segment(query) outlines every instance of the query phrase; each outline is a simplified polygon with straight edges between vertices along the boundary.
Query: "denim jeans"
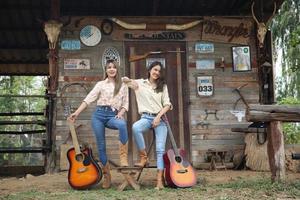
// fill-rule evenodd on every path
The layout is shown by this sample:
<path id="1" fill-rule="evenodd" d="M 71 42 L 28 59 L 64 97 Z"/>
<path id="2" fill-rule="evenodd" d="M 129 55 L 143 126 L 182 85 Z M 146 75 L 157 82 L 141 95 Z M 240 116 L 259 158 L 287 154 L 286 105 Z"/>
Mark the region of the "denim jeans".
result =
<path id="1" fill-rule="evenodd" d="M 128 140 L 127 122 L 123 119 L 119 119 L 115 118 L 117 111 L 113 111 L 110 106 L 97 106 L 92 116 L 92 126 L 96 139 L 99 157 L 102 164 L 106 166 L 107 159 L 106 150 L 105 131 L 105 127 L 110 129 L 119 130 L 119 139 L 122 144 L 125 144 Z"/>
<path id="2" fill-rule="evenodd" d="M 150 129 L 152 126 L 152 122 L 155 117 L 147 114 L 142 114 L 141 119 L 137 121 L 134 123 L 132 128 L 135 141 L 136 144 L 139 150 L 141 150 L 145 149 L 145 142 L 144 140 L 143 133 Z M 164 168 L 163 155 L 165 151 L 165 147 L 167 135 L 167 127 L 164 121 L 162 119 L 160 123 L 157 127 L 154 128 L 155 132 L 156 142 L 156 151 L 157 163 L 157 167 L 159 170 L 163 170 Z"/>

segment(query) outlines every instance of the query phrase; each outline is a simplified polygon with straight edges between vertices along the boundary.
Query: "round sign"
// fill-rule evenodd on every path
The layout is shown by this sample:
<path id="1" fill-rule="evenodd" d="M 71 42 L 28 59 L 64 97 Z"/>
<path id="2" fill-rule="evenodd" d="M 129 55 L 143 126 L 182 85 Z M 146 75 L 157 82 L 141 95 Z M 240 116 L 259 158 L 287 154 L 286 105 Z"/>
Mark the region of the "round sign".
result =
<path id="1" fill-rule="evenodd" d="M 96 26 L 92 25 L 88 25 L 81 29 L 80 34 L 80 39 L 83 44 L 87 46 L 95 46 L 100 42 L 101 38 L 101 33 L 99 29 Z"/>

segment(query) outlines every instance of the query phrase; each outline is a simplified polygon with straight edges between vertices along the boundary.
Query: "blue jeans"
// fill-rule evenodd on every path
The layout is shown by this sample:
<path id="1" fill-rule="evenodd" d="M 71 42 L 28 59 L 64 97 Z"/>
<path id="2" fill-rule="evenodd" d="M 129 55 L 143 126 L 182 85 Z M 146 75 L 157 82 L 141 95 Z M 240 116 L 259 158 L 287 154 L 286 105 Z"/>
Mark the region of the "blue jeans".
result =
<path id="1" fill-rule="evenodd" d="M 102 164 L 106 166 L 107 158 L 106 152 L 105 131 L 105 127 L 110 129 L 119 130 L 119 139 L 122 144 L 125 144 L 128 140 L 127 122 L 123 119 L 119 119 L 115 118 L 117 111 L 113 111 L 110 106 L 97 106 L 92 116 L 92 126 L 96 139 L 99 157 Z"/>
<path id="2" fill-rule="evenodd" d="M 145 149 L 145 142 L 144 140 L 143 133 L 150 129 L 152 126 L 152 122 L 155 117 L 147 114 L 142 114 L 141 119 L 137 121 L 134 123 L 132 128 L 135 141 L 136 144 L 139 150 L 141 150 Z M 164 169 L 163 155 L 165 151 L 165 147 L 167 135 L 167 127 L 164 121 L 162 119 L 160 123 L 157 127 L 154 128 L 155 132 L 156 142 L 156 149 L 157 165 L 157 169 L 162 170 Z"/>

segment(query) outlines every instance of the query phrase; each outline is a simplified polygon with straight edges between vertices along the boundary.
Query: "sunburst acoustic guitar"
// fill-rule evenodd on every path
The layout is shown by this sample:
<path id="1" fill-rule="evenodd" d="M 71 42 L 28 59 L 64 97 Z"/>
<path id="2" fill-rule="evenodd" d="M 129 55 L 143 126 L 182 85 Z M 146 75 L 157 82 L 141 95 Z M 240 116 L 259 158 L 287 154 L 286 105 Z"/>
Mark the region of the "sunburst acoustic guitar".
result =
<path id="1" fill-rule="evenodd" d="M 169 149 L 163 156 L 165 167 L 165 178 L 168 186 L 172 187 L 176 187 L 183 188 L 194 186 L 196 183 L 196 173 L 194 169 L 191 165 L 187 160 L 185 156 L 185 151 L 182 149 L 178 149 L 171 129 L 166 115 L 164 115 L 163 118 L 167 126 L 168 130 L 168 135 L 170 139 L 172 145 L 172 149 Z"/>
<path id="2" fill-rule="evenodd" d="M 86 147 L 82 149 L 80 147 L 77 138 L 75 130 L 74 123 L 68 120 L 70 130 L 74 147 L 69 149 L 67 153 L 67 157 L 69 162 L 68 181 L 71 187 L 75 189 L 87 189 L 96 184 L 99 183 L 102 178 L 102 173 L 101 169 L 94 159 L 93 157 L 91 148 Z"/>

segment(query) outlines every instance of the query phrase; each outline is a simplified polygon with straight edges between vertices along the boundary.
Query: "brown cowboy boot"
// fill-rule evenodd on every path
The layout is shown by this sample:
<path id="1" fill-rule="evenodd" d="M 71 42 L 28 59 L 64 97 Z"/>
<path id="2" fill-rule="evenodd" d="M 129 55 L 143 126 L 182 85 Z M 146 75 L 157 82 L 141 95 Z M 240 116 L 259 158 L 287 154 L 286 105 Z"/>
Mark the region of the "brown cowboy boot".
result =
<path id="1" fill-rule="evenodd" d="M 110 167 L 108 161 L 104 167 L 103 165 L 103 179 L 102 188 L 105 189 L 106 189 L 110 188 L 111 184 L 111 180 Z"/>
<path id="2" fill-rule="evenodd" d="M 126 167 L 130 166 L 128 164 L 128 142 L 125 143 L 127 144 L 121 144 L 123 143 L 119 142 L 120 158 L 120 166 L 122 167 Z"/>
<path id="3" fill-rule="evenodd" d="M 140 167 L 144 167 L 148 162 L 148 159 L 147 154 L 145 150 L 145 149 L 139 151 L 140 158 L 140 162 L 134 164 L 134 166 Z"/>
<path id="4" fill-rule="evenodd" d="M 162 170 L 158 170 L 157 173 L 157 184 L 155 188 L 155 189 L 160 190 L 164 188 L 164 171 Z"/>

